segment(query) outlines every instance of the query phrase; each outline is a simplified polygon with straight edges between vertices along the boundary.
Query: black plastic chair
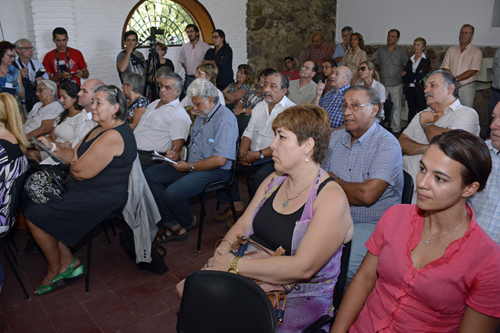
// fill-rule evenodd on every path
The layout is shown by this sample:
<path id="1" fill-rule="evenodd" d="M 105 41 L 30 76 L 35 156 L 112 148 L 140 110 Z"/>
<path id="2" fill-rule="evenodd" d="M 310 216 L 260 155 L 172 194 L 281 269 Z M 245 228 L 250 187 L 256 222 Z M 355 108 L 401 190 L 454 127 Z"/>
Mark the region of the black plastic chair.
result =
<path id="1" fill-rule="evenodd" d="M 385 127 L 388 131 L 390 129 L 393 115 L 394 105 L 392 101 L 390 100 L 386 100 L 383 107 L 384 111 L 384 121 L 382 122 L 384 129 Z M 384 124 L 388 123 L 387 124 L 387 125 Z"/>
<path id="2" fill-rule="evenodd" d="M 344 247 L 341 259 L 341 270 L 339 275 L 338 280 L 335 286 L 334 291 L 332 305 L 333 303 L 333 317 L 328 316 L 330 315 L 325 315 L 318 319 L 306 329 L 301 332 L 306 333 L 325 332 L 320 328 L 329 323 L 330 323 L 330 328 L 333 323 L 336 315 L 338 311 L 344 295 L 344 291 L 347 278 L 347 274 L 351 251 L 352 241 L 349 241 Z"/>
<path id="3" fill-rule="evenodd" d="M 260 333 L 270 333 L 277 332 L 277 322 L 274 308 L 265 292 L 251 279 L 232 273 L 216 271 L 196 271 L 188 276 L 185 282 L 184 291 L 180 307 L 176 329 L 181 333 L 217 332 Z"/>
<path id="4" fill-rule="evenodd" d="M 13 185 L 10 191 L 10 200 L 9 215 L 7 219 L 8 223 L 8 227 L 6 231 L 0 233 L 0 245 L 3 251 L 7 257 L 8 262 L 26 297 L 28 301 L 31 301 L 31 298 L 26 289 L 16 269 L 17 261 L 11 249 L 6 240 L 6 238 L 10 233 L 18 215 L 18 210 L 24 183 L 26 178 L 26 172 L 15 180 Z"/>
<path id="5" fill-rule="evenodd" d="M 231 176 L 229 181 L 218 181 L 210 183 L 206 185 L 203 191 L 200 195 L 200 200 L 201 210 L 200 215 L 198 236 L 197 247 L 197 251 L 200 252 L 203 227 L 204 219 L 206 215 L 205 204 L 206 194 L 209 192 L 219 190 L 226 193 L 229 197 L 229 200 L 233 215 L 236 218 L 237 217 L 231 192 L 231 187 L 234 181 L 237 181 L 236 172 L 237 162 L 232 160 Z M 239 147 L 239 139 L 236 144 L 236 156 L 238 155 Z"/>
<path id="6" fill-rule="evenodd" d="M 404 179 L 404 183 L 401 202 L 403 204 L 411 204 L 414 188 L 414 183 L 413 179 L 410 174 L 403 170 Z"/>

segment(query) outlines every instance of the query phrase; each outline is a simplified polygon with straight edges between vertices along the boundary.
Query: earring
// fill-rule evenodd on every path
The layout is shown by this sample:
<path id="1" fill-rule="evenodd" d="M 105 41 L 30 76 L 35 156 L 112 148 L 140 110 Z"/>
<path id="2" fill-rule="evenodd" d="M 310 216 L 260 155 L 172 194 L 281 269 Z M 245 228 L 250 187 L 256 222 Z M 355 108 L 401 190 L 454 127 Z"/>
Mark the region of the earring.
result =
<path id="1" fill-rule="evenodd" d="M 307 164 L 309 161 L 308 157 L 306 154 L 305 161 Z"/>

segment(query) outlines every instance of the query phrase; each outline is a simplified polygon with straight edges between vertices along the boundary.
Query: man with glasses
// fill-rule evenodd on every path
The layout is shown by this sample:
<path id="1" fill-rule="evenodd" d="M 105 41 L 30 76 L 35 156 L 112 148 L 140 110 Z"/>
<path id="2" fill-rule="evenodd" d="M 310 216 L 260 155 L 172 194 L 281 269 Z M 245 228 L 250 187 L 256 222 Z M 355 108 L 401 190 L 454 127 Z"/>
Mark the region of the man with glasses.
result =
<path id="1" fill-rule="evenodd" d="M 13 64 L 20 72 L 21 77 L 25 94 L 25 98 L 20 101 L 25 112 L 29 112 L 38 100 L 35 93 L 36 83 L 43 79 L 48 79 L 48 76 L 42 63 L 32 58 L 34 49 L 31 42 L 25 38 L 21 38 L 15 42 L 16 51 L 18 55 L 18 59 L 13 62 Z"/>
<path id="2" fill-rule="evenodd" d="M 199 30 L 197 26 L 193 24 L 188 24 L 185 29 L 189 42 L 184 44 L 181 49 L 179 55 L 179 61 L 185 70 L 185 74 L 184 89 L 186 91 L 188 87 L 196 78 L 195 76 L 197 68 L 202 62 L 204 58 L 206 52 L 210 47 L 208 44 L 200 40 L 199 35 Z"/>
<path id="3" fill-rule="evenodd" d="M 152 154 L 155 151 L 163 155 L 170 150 L 181 151 L 185 141 L 189 135 L 191 123 L 190 117 L 180 103 L 179 98 L 183 85 L 182 77 L 172 72 L 169 67 L 161 67 L 156 74 L 156 82 L 158 86 L 159 95 L 160 99 L 156 100 L 149 104 L 134 131 L 139 157 L 143 170 L 153 166 L 158 165 L 158 161 L 152 161 Z"/>
<path id="4" fill-rule="evenodd" d="M 354 224 L 354 232 L 347 279 L 346 289 L 360 265 L 367 251 L 365 243 L 371 235 L 378 221 L 386 209 L 401 202 L 403 183 L 402 161 L 401 148 L 396 138 L 376 122 L 375 118 L 381 106 L 380 99 L 376 91 L 363 86 L 356 85 L 347 89 L 343 103 L 343 115 L 345 130 L 333 131 L 326 157 L 322 166 L 335 180 L 343 189 L 348 199 Z"/>
<path id="5" fill-rule="evenodd" d="M 303 65 L 299 73 L 301 79 L 290 81 L 289 88 L 289 93 L 288 98 L 296 104 L 311 103 L 314 98 L 316 94 L 316 90 L 317 84 L 313 80 L 313 78 L 316 74 L 318 70 L 318 66 L 312 61 L 306 61 Z"/>
<path id="6" fill-rule="evenodd" d="M 460 101 L 462 105 L 473 107 L 476 92 L 475 83 L 477 76 L 480 72 L 482 59 L 482 54 L 480 50 L 471 44 L 475 28 L 469 24 L 464 24 L 460 30 L 459 39 L 459 45 L 452 46 L 447 51 L 441 66 L 442 69 L 451 73 L 455 76 L 458 82 Z"/>

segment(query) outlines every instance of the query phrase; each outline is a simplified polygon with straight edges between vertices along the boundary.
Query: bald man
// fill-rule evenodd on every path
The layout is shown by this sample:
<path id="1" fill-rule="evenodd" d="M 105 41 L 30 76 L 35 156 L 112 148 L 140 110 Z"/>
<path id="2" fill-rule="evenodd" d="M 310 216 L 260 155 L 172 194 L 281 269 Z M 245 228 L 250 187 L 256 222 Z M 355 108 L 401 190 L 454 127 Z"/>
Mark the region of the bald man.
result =
<path id="1" fill-rule="evenodd" d="M 323 37 L 321 33 L 316 33 L 313 37 L 313 44 L 310 49 L 308 56 L 307 61 L 313 61 L 318 67 L 318 72 L 316 76 L 322 75 L 322 64 L 323 60 L 333 58 L 333 56 L 335 51 L 333 47 L 329 44 L 325 42 Z"/>

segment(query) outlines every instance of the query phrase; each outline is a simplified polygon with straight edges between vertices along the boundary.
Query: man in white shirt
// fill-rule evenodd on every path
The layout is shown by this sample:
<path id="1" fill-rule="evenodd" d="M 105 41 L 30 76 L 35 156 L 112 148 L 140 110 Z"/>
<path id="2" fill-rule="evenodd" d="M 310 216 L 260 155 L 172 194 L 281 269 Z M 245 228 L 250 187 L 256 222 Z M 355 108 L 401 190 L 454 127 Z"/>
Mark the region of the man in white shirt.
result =
<path id="1" fill-rule="evenodd" d="M 184 90 L 186 91 L 191 82 L 195 80 L 195 77 L 197 66 L 202 63 L 206 52 L 210 47 L 207 43 L 204 42 L 199 39 L 199 30 L 197 26 L 193 24 L 188 24 L 185 30 L 189 40 L 189 42 L 184 44 L 181 49 L 179 55 L 179 61 L 185 70 L 186 74 L 184 85 Z"/>
<path id="2" fill-rule="evenodd" d="M 451 73 L 441 70 L 437 70 L 426 80 L 424 93 L 425 92 L 428 108 L 422 111 L 415 116 L 406 129 L 399 137 L 399 142 L 401 146 L 403 154 L 403 169 L 410 174 L 415 182 L 420 165 L 420 161 L 431 140 L 436 136 L 448 131 L 455 129 L 460 129 L 465 130 L 477 136 L 479 135 L 480 129 L 478 114 L 474 109 L 465 106 L 460 103 L 458 89 L 459 86 L 457 80 Z M 417 186 L 415 186 L 413 196 L 412 203 L 416 203 L 416 190 Z"/>
<path id="3" fill-rule="evenodd" d="M 188 137 L 191 123 L 191 119 L 179 101 L 179 96 L 181 92 L 183 84 L 182 78 L 178 75 L 172 72 L 166 67 L 161 67 L 156 74 L 156 80 L 158 87 L 160 99 L 153 101 L 147 108 L 134 131 L 140 161 L 143 170 L 159 164 L 151 159 L 153 151 L 163 154 L 170 150 L 181 151 L 185 141 Z"/>
<path id="4" fill-rule="evenodd" d="M 272 153 L 270 145 L 276 136 L 272 129 L 272 123 L 277 116 L 286 109 L 296 104 L 286 97 L 289 83 L 287 76 L 281 73 L 273 73 L 266 77 L 264 88 L 264 100 L 257 104 L 252 112 L 252 116 L 249 123 L 242 136 L 238 157 L 237 174 L 253 179 L 250 189 L 250 200 L 252 199 L 256 191 L 264 179 L 275 170 L 273 161 L 270 159 L 264 163 L 266 157 L 271 157 Z M 238 182 L 234 181 L 232 186 L 231 191 L 233 197 L 236 213 L 239 217 L 244 212 L 245 208 L 240 198 L 238 186 Z M 225 211 L 214 216 L 214 220 L 221 222 L 226 222 L 229 228 L 235 223 L 229 206 Z M 220 202 L 228 201 L 221 198 Z"/>
<path id="5" fill-rule="evenodd" d="M 299 73 L 301 79 L 290 81 L 289 85 L 289 93 L 288 95 L 290 100 L 297 104 L 310 103 L 315 97 L 317 84 L 313 80 L 313 78 L 316 74 L 318 70 L 318 66 L 312 61 L 306 61 L 303 65 Z"/>

